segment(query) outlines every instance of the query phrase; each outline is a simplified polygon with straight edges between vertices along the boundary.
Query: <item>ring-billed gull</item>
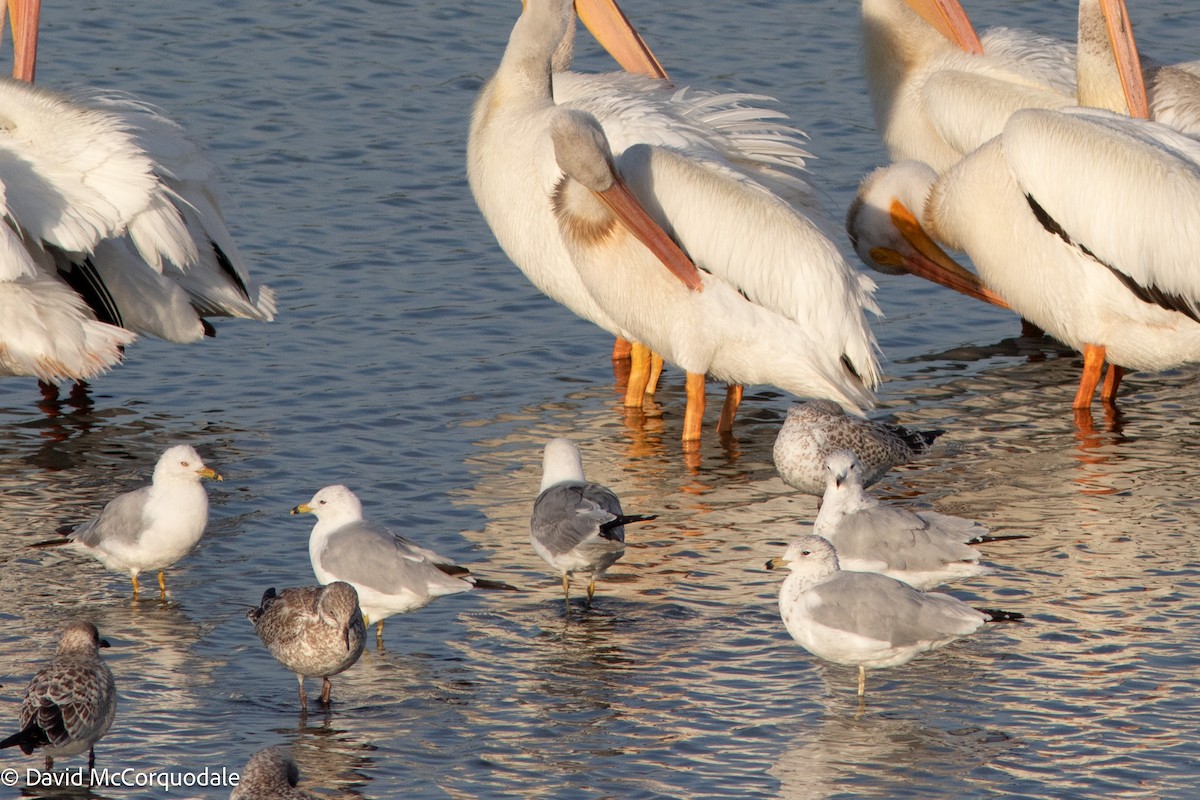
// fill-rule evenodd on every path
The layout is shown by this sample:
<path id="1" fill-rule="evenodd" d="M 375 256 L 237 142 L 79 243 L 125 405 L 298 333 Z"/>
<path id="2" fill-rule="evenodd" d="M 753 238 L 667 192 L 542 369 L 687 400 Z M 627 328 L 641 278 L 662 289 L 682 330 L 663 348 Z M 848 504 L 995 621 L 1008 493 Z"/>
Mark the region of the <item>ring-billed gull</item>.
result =
<path id="1" fill-rule="evenodd" d="M 923 593 L 900 581 L 876 573 L 841 571 L 834 546 L 821 536 L 800 537 L 787 548 L 783 557 L 767 561 L 767 569 L 787 567 L 791 571 L 782 584 L 779 596 L 780 614 L 788 631 L 799 644 L 815 656 L 840 664 L 859 666 L 858 696 L 865 695 L 865 668 L 883 668 L 904 664 L 921 654 L 974 632 L 987 622 L 1021 619 L 1022 614 L 974 608 L 951 596 L 937 593 Z"/>
<path id="2" fill-rule="evenodd" d="M 189 553 L 198 543 L 206 528 L 208 517 L 208 498 L 200 479 L 222 480 L 221 476 L 205 465 L 198 453 L 189 445 L 176 445 L 166 450 L 156 463 L 151 485 L 118 496 L 108 503 L 97 517 L 76 527 L 67 539 L 46 544 L 69 543 L 77 550 L 95 557 L 111 571 L 130 573 L 135 599 L 140 591 L 138 576 L 142 571 L 157 571 L 161 599 L 166 597 L 164 571 Z"/>
<path id="3" fill-rule="evenodd" d="M 574 443 L 564 438 L 555 438 L 545 444 L 543 458 L 543 477 L 531 517 L 531 543 L 538 555 L 561 574 L 564 595 L 568 605 L 570 577 L 575 572 L 588 573 L 587 601 L 590 606 L 594 593 L 596 580 L 624 554 L 624 524 L 654 520 L 656 515 L 624 515 L 617 495 L 605 486 L 586 481 L 579 451 Z"/>
<path id="4" fill-rule="evenodd" d="M 777 471 L 785 483 L 807 494 L 822 496 L 826 485 L 826 458 L 832 450 L 845 449 L 852 451 L 859 459 L 863 470 L 863 486 L 877 482 L 891 467 L 906 463 L 927 451 L 934 440 L 944 432 L 940 430 L 914 431 L 898 425 L 848 416 L 838 404 L 828 400 L 811 400 L 790 408 L 774 443 L 773 456 Z"/>
<path id="5" fill-rule="evenodd" d="M 259 606 L 247 612 L 258 636 L 277 660 L 297 676 L 301 707 L 307 707 L 307 697 L 304 685 L 304 677 L 321 677 L 323 681 L 320 705 L 329 706 L 331 687 L 330 677 L 348 669 L 357 662 L 364 649 L 366 628 L 354 587 L 342 581 L 335 581 L 325 586 L 289 588 L 277 594 L 273 587 L 265 592 Z"/>
<path id="6" fill-rule="evenodd" d="M 987 528 L 971 520 L 930 511 L 915 512 L 885 505 L 863 490 L 861 465 L 855 455 L 847 450 L 834 450 L 827 458 L 828 483 L 812 531 L 834 544 L 842 568 L 851 571 L 878 572 L 924 590 L 945 582 L 976 576 L 988 572 L 989 568 L 980 563 L 980 552 L 970 545 L 1016 538 L 1025 536 L 991 536 Z"/>
<path id="7" fill-rule="evenodd" d="M 311 513 L 318 517 L 310 535 L 309 552 L 314 572 L 321 585 L 341 580 L 355 586 L 365 621 L 377 620 L 377 639 L 382 641 L 383 620 L 395 614 L 405 613 L 421 608 L 440 596 L 468 591 L 474 588 L 514 590 L 508 584 L 476 578 L 467 568 L 457 565 L 401 535 L 363 518 L 361 501 L 351 490 L 342 485 L 330 485 L 319 490 L 309 502 L 292 508 L 291 514 Z"/>
<path id="8" fill-rule="evenodd" d="M 273 746 L 259 751 L 250 757 L 240 775 L 237 785 L 230 795 L 229 800 L 316 800 L 315 796 L 295 788 L 299 780 L 299 770 L 289 749 L 282 746 Z"/>
<path id="9" fill-rule="evenodd" d="M 87 751 L 89 772 L 94 766 L 94 745 L 108 730 L 114 720 L 116 705 L 116 690 L 112 672 L 99 656 L 99 648 L 109 646 L 92 623 L 74 622 L 64 627 L 55 656 L 48 664 L 37 672 L 27 687 L 20 711 L 20 731 L 0 742 L 0 749 L 18 745 L 27 756 L 39 747 L 44 747 L 47 771 L 53 766 L 53 756 L 71 756 Z"/>

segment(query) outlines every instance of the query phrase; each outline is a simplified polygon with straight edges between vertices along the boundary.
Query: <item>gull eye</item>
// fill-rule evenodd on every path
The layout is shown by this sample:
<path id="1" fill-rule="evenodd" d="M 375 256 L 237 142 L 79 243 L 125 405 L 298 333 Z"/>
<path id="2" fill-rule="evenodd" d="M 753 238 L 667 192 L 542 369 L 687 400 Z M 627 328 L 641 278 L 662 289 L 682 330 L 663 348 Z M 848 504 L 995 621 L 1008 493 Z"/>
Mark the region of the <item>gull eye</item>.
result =
<path id="1" fill-rule="evenodd" d="M 188 467 L 189 466 L 189 462 L 185 461 L 181 461 L 180 464 L 180 465 L 184 467 Z"/>
<path id="2" fill-rule="evenodd" d="M 801 553 L 802 556 L 808 556 L 812 554 L 812 550 L 803 550 Z"/>

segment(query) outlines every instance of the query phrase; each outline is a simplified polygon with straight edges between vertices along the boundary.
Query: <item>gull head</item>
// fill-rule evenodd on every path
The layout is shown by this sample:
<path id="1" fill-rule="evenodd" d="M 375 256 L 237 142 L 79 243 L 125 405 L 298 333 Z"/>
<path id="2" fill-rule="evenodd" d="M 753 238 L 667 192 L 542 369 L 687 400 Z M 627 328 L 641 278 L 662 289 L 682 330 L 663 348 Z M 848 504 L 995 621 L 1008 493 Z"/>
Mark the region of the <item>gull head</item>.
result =
<path id="1" fill-rule="evenodd" d="M 199 482 L 203 477 L 219 481 L 223 480 L 221 476 L 205 464 L 195 449 L 188 445 L 176 445 L 166 450 L 159 459 L 155 467 L 153 479 L 156 483 L 162 480 L 190 482 Z"/>
<path id="2" fill-rule="evenodd" d="M 291 515 L 309 513 L 315 515 L 319 521 L 336 522 L 344 523 L 362 520 L 362 509 L 361 502 L 351 490 L 343 485 L 330 485 L 319 490 L 310 501 L 291 508 Z"/>
<path id="3" fill-rule="evenodd" d="M 543 477 L 539 492 L 543 491 L 551 486 L 564 481 L 585 481 L 581 456 L 577 447 L 571 440 L 564 438 L 551 439 L 545 446 L 543 460 Z"/>
<path id="4" fill-rule="evenodd" d="M 99 648 L 110 646 L 108 642 L 100 637 L 98 630 L 93 623 L 78 621 L 69 624 L 63 629 L 57 650 L 59 656 L 66 655 L 92 657 L 97 656 Z"/>
<path id="5" fill-rule="evenodd" d="M 766 562 L 767 569 L 778 569 L 787 568 L 793 573 L 815 577 L 835 573 L 839 568 L 836 552 L 832 544 L 820 536 L 811 535 L 797 539 L 790 544 L 782 557 L 773 558 Z"/>

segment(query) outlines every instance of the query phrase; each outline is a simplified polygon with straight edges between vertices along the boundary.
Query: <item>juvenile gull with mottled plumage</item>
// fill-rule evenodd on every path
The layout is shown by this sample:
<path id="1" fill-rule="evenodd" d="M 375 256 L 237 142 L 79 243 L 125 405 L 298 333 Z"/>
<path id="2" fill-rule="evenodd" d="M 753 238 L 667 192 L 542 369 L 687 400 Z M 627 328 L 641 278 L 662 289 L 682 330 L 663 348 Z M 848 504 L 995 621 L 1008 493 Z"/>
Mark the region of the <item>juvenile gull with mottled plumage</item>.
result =
<path id="1" fill-rule="evenodd" d="M 109 646 L 92 623 L 76 622 L 64 627 L 54 659 L 36 674 L 27 687 L 21 707 L 19 721 L 21 730 L 0 742 L 0 749 L 18 745 L 27 756 L 39 747 L 44 747 L 47 771 L 53 766 L 53 756 L 69 756 L 89 752 L 88 771 L 94 767 L 94 745 L 109 729 L 115 716 L 116 702 L 115 682 L 111 671 L 99 656 L 99 648 Z"/>
<path id="2" fill-rule="evenodd" d="M 238 783 L 230 795 L 229 800 L 316 800 L 315 796 L 295 788 L 299 780 L 299 770 L 289 749 L 280 745 L 263 749 L 253 754 L 240 774 Z"/>
<path id="3" fill-rule="evenodd" d="M 840 664 L 859 666 L 858 695 L 865 695 L 865 668 L 883 668 L 905 664 L 921 654 L 974 632 L 987 622 L 1020 619 L 1020 614 L 974 608 L 947 594 L 920 592 L 907 584 L 877 573 L 841 571 L 835 549 L 826 539 L 815 535 L 798 538 L 788 547 L 783 557 L 767 561 L 768 569 L 787 567 L 791 571 L 782 584 L 779 597 L 780 614 L 788 631 L 801 646 L 818 657 Z"/>
<path id="4" fill-rule="evenodd" d="M 543 460 L 543 477 L 531 518 L 531 540 L 534 550 L 553 568 L 561 573 L 564 595 L 568 604 L 570 576 L 576 572 L 588 574 L 587 602 L 592 603 L 596 580 L 624 554 L 624 524 L 654 520 L 655 515 L 624 515 L 617 495 L 605 486 L 586 481 L 579 451 L 574 443 L 564 438 L 556 438 L 545 444 Z"/>
<path id="5" fill-rule="evenodd" d="M 329 706 L 331 687 L 330 677 L 348 669 L 357 662 L 364 649 L 366 627 L 354 587 L 342 581 L 335 581 L 325 586 L 289 588 L 277 594 L 274 588 L 267 589 L 259 606 L 246 612 L 259 637 L 278 661 L 297 676 L 301 706 L 307 706 L 307 697 L 304 685 L 304 677 L 321 677 L 323 681 L 320 705 Z"/>
<path id="6" fill-rule="evenodd" d="M 309 551 L 314 573 L 323 585 L 342 579 L 357 590 L 364 620 L 377 620 L 377 639 L 382 640 L 383 621 L 391 615 L 418 610 L 440 596 L 468 591 L 475 588 L 513 590 L 512 585 L 476 578 L 469 570 L 450 561 L 383 526 L 363 519 L 361 500 L 344 485 L 331 485 L 319 490 L 309 502 L 292 508 L 292 514 L 311 513 L 318 517 L 310 536 Z"/>
<path id="7" fill-rule="evenodd" d="M 144 571 L 157 571 L 161 598 L 166 596 L 164 571 L 189 553 L 198 543 L 206 528 L 208 517 L 208 500 L 201 478 L 221 480 L 221 476 L 206 466 L 197 452 L 189 445 L 176 445 L 165 451 L 156 463 L 151 485 L 118 496 L 109 502 L 97 517 L 76 527 L 67 539 L 43 543 L 48 545 L 66 544 L 97 559 L 111 571 L 130 573 L 135 598 L 139 592 L 138 574 Z"/>
<path id="8" fill-rule="evenodd" d="M 826 484 L 826 458 L 832 450 L 845 449 L 854 453 L 862 464 L 863 486 L 869 486 L 876 482 L 892 467 L 906 463 L 926 452 L 943 430 L 913 431 L 901 426 L 847 415 L 838 404 L 828 400 L 811 400 L 790 408 L 774 443 L 773 456 L 777 471 L 784 482 L 805 493 L 820 497 L 824 493 Z"/>

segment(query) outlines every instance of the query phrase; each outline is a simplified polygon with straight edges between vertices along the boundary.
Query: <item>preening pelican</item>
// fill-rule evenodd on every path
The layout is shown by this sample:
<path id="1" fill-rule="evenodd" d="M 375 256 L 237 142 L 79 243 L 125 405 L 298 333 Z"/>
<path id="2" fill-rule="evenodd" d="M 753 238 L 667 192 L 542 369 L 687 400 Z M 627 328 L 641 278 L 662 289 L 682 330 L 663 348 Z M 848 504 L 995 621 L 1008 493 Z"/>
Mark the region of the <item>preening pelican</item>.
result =
<path id="1" fill-rule="evenodd" d="M 1075 104 L 1074 52 L 1071 44 L 1027 31 L 993 27 L 978 37 L 957 0 L 862 0 L 862 17 L 864 65 L 878 131 L 893 161 L 917 159 L 942 172 L 1002 129 L 1005 120 L 1020 108 L 1060 108 Z"/>
<path id="2" fill-rule="evenodd" d="M 860 255 L 906 264 L 949 256 L 894 224 L 899 206 L 908 205 L 933 239 L 970 255 L 984 284 L 1052 336 L 1084 353 L 1085 366 L 1073 407 L 1086 409 L 1098 384 L 1104 360 L 1126 368 L 1157 371 L 1200 360 L 1200 275 L 1194 268 L 1200 257 L 1200 144 L 1163 124 L 1079 107 L 1068 111 L 1024 110 L 1013 115 L 1000 134 L 939 177 L 928 166 L 906 161 L 870 174 L 860 188 L 861 212 L 850 221 Z M 1113 402 L 1121 373 L 1112 371 L 1100 396 L 1107 403 Z"/>
<path id="3" fill-rule="evenodd" d="M 543 89 L 547 73 L 564 63 L 560 41 L 568 40 L 573 18 L 559 19 L 557 2 L 554 9 L 528 9 L 516 28 L 499 70 L 481 93 L 473 116 L 468 151 L 468 174 L 477 203 L 505 251 L 539 289 L 577 313 L 617 335 L 642 342 L 587 290 L 560 235 L 549 203 L 563 174 L 555 162 L 550 138 L 551 118 L 570 108 L 598 118 L 607 141 L 618 154 L 639 143 L 672 147 L 725 164 L 730 174 L 754 176 L 757 181 L 791 203 L 816 205 L 810 188 L 800 175 L 805 155 L 800 134 L 779 121 L 779 112 L 750 105 L 765 98 L 742 95 L 718 95 L 674 89 L 663 83 L 632 75 L 583 76 L 554 72 L 554 98 Z M 698 438 L 702 399 L 703 368 L 691 381 L 685 438 Z M 878 377 L 873 354 L 855 363 L 871 386 Z M 859 407 L 870 399 L 860 388 L 850 406 Z M 527 64 L 535 48 L 537 67 Z M 793 279 L 778 278 L 780 286 Z M 652 239 L 665 239 L 660 230 Z M 683 273 L 695 274 L 689 264 Z"/>
<path id="4" fill-rule="evenodd" d="M 14 43 L 14 80 L 0 80 L 0 113 L 5 121 L 0 139 L 0 195 L 6 220 L 0 257 L 0 374 L 31 375 L 50 383 L 91 378 L 120 362 L 123 348 L 141 332 L 181 343 L 214 333 L 205 316 L 239 316 L 266 321 L 274 317 L 275 301 L 272 291 L 251 281 L 222 216 L 214 169 L 180 127 L 151 107 L 126 96 L 85 90 L 66 94 L 31 86 L 36 60 L 38 0 L 11 0 L 10 5 Z"/>
<path id="5" fill-rule="evenodd" d="M 1080 105 L 1102 108 L 1136 117 L 1146 117 L 1167 125 L 1195 138 L 1200 137 L 1200 60 L 1165 66 L 1148 65 L 1143 67 L 1133 37 L 1131 21 L 1124 0 L 1080 0 L 1078 21 L 1077 68 L 1078 98 Z M 1130 81 L 1128 75 L 1142 74 L 1142 81 Z"/>

